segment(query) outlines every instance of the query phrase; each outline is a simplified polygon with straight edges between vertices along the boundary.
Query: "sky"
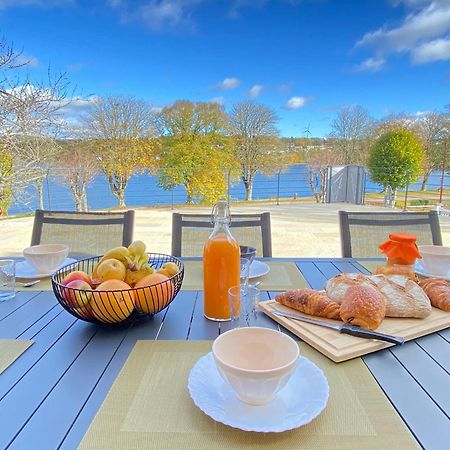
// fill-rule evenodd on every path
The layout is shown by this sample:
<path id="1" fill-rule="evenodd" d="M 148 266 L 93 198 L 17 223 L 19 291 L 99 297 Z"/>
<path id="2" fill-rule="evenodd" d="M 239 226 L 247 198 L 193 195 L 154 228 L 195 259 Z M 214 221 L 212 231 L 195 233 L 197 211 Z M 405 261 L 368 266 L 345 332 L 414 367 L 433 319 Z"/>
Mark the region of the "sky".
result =
<path id="1" fill-rule="evenodd" d="M 97 96 L 127 95 L 148 101 L 156 111 L 178 99 L 219 102 L 228 112 L 236 102 L 251 100 L 273 108 L 279 117 L 278 127 L 282 136 L 303 137 L 307 136 L 326 137 L 331 131 L 330 125 L 341 107 L 361 104 L 376 120 L 391 114 L 405 113 L 419 116 L 428 111 L 443 111 L 450 100 L 450 0 L 120 0 L 0 0 L 0 35 L 22 52 L 21 58 L 29 64 L 20 71 L 26 71 L 32 79 L 44 79 L 49 67 L 53 73 L 65 72 L 76 91 L 76 97 L 67 114 L 81 114 Z"/>

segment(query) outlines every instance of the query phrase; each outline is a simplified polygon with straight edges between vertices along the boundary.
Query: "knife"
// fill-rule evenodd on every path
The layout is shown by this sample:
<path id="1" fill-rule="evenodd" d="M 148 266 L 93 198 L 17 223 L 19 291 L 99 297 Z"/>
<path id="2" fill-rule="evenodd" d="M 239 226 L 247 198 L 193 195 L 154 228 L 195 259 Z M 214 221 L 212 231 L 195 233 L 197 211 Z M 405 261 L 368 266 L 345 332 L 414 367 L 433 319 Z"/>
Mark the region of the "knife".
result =
<path id="1" fill-rule="evenodd" d="M 330 323 L 325 321 L 309 318 L 292 313 L 287 313 L 279 311 L 271 311 L 275 314 L 279 316 L 296 320 L 333 329 L 337 330 L 341 333 L 368 339 L 375 339 L 401 345 L 404 343 L 404 338 L 385 334 L 345 323 L 339 324 Z"/>

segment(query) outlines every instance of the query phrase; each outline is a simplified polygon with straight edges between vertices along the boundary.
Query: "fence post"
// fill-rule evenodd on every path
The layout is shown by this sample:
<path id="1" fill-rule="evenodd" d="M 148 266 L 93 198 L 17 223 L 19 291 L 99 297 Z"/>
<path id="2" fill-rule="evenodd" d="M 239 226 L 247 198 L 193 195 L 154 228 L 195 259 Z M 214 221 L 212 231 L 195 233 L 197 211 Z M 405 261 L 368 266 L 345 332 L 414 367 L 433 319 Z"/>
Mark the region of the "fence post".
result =
<path id="1" fill-rule="evenodd" d="M 278 170 L 277 181 L 277 204 L 279 207 L 279 203 L 280 187 L 280 177 L 281 169 Z"/>
<path id="2" fill-rule="evenodd" d="M 410 181 L 409 173 L 407 176 L 407 180 L 405 192 L 404 203 L 403 211 L 405 212 L 407 209 L 408 193 Z"/>

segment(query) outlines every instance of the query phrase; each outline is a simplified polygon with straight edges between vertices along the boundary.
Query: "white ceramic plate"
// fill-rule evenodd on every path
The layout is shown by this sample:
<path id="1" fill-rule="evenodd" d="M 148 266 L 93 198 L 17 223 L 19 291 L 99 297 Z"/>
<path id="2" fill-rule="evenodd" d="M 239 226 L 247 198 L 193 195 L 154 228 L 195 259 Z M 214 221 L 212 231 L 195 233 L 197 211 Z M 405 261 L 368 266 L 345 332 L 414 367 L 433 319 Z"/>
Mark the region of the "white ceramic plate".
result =
<path id="1" fill-rule="evenodd" d="M 275 399 L 266 405 L 262 406 L 254 406 L 243 403 L 237 397 L 232 389 L 221 377 L 214 362 L 211 352 L 199 359 L 190 372 L 188 383 L 188 390 L 193 401 L 204 413 L 213 419 L 226 425 L 246 431 L 263 432 L 281 432 L 299 427 L 310 422 L 322 412 L 328 402 L 329 388 L 327 379 L 321 370 L 306 358 L 301 357 L 287 385 L 279 391 Z"/>
<path id="2" fill-rule="evenodd" d="M 265 275 L 270 271 L 270 267 L 266 264 L 263 262 L 256 260 L 254 260 L 250 266 L 249 275 L 250 279 L 259 277 Z"/>
<path id="3" fill-rule="evenodd" d="M 414 269 L 416 274 L 426 277 L 431 277 L 438 278 L 450 281 L 450 272 L 445 275 L 437 275 L 426 272 L 421 262 L 420 261 L 416 261 Z"/>
<path id="4" fill-rule="evenodd" d="M 40 274 L 27 260 L 24 260 L 16 263 L 16 278 L 32 279 L 36 279 L 50 277 L 54 272 Z M 66 258 L 60 265 L 57 270 L 66 265 L 76 262 L 76 259 L 70 258 Z"/>

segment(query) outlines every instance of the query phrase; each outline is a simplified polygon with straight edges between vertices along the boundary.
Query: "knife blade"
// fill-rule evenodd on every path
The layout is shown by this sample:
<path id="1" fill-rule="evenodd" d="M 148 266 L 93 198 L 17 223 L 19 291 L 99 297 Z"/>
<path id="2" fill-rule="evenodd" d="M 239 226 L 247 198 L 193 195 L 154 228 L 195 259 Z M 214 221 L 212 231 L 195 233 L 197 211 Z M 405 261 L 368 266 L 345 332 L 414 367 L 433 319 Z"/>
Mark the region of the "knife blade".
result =
<path id="1" fill-rule="evenodd" d="M 345 323 L 337 324 L 327 322 L 316 319 L 309 318 L 293 313 L 287 313 L 273 310 L 273 313 L 279 316 L 304 322 L 337 330 L 341 333 L 368 339 L 375 339 L 399 345 L 404 344 L 404 338 L 385 334 Z"/>

